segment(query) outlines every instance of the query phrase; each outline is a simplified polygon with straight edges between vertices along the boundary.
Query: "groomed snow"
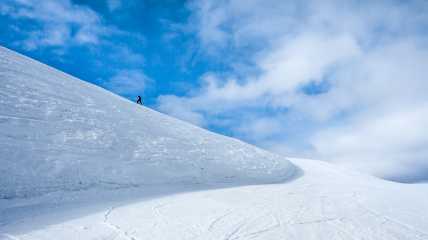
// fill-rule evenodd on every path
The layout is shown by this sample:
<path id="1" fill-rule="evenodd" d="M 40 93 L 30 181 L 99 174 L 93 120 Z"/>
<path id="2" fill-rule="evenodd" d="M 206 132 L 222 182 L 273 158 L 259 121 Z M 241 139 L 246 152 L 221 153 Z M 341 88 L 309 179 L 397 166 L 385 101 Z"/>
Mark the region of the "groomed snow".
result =
<path id="1" fill-rule="evenodd" d="M 403 239 L 416 240 L 428 239 L 428 184 L 404 184 L 386 181 L 346 170 L 320 161 L 299 159 L 286 159 L 233 139 L 217 135 L 132 103 L 95 86 L 86 83 L 8 50 L 0 47 L 0 240 L 103 239 L 128 240 L 157 239 L 225 239 L 264 239 L 268 240 L 285 239 L 325 240 L 344 239 L 385 240 Z"/>

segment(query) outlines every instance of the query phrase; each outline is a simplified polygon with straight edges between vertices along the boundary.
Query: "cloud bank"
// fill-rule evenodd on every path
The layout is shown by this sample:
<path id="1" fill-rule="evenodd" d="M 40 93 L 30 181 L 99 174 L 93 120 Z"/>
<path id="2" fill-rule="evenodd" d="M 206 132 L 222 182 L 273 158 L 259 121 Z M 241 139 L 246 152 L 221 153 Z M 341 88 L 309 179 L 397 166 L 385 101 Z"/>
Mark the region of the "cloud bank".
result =
<path id="1" fill-rule="evenodd" d="M 30 0 L 6 0 L 0 4 L 0 13 L 3 15 L 8 15 L 13 18 L 19 20 L 30 20 L 35 24 L 34 29 L 25 33 L 27 36 L 21 43 L 27 50 L 31 50 L 46 46 L 61 46 L 74 45 L 95 44 L 99 43 L 101 37 L 110 34 L 112 30 L 102 24 L 101 19 L 97 13 L 90 8 L 72 3 L 70 0 L 62 0 L 56 1 L 48 0 L 44 1 Z"/>
<path id="2" fill-rule="evenodd" d="M 428 62 L 428 14 L 428 4 L 423 1 L 319 1 L 245 1 L 241 0 L 219 1 L 204 0 L 189 3 L 192 15 L 187 26 L 196 35 L 203 54 L 228 66 L 227 71 L 208 71 L 201 79 L 201 88 L 191 91 L 185 96 L 164 95 L 158 98 L 159 109 L 181 118 L 206 127 L 232 129 L 232 135 L 281 153 L 297 156 L 309 156 L 335 162 L 389 179 L 406 182 L 428 181 L 428 135 L 424 133 L 428 126 L 428 83 L 426 79 Z"/>

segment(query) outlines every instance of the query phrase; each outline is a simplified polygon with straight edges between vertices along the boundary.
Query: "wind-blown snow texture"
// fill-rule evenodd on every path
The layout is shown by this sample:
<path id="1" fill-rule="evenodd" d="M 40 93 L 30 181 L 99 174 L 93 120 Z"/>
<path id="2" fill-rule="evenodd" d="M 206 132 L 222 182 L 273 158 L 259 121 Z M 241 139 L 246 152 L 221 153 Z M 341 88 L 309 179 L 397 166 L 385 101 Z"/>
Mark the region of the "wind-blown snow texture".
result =
<path id="1" fill-rule="evenodd" d="M 214 183 L 218 182 L 251 183 L 269 183 L 283 181 L 293 173 L 294 166 L 285 159 L 234 139 L 221 136 L 172 118 L 129 101 L 100 88 L 80 80 L 4 48 L 0 47 L 0 198 L 9 198 L 29 196 L 60 190 L 75 190 L 96 187 L 112 187 L 167 183 Z"/>

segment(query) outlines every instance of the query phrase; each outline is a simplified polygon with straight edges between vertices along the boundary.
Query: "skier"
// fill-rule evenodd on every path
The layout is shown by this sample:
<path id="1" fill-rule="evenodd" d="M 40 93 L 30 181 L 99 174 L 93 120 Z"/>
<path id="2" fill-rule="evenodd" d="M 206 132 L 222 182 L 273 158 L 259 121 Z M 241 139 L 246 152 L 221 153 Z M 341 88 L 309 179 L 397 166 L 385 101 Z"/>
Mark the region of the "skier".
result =
<path id="1" fill-rule="evenodd" d="M 137 99 L 136 103 L 139 104 L 143 105 L 142 104 L 142 101 L 141 96 L 138 96 Z"/>

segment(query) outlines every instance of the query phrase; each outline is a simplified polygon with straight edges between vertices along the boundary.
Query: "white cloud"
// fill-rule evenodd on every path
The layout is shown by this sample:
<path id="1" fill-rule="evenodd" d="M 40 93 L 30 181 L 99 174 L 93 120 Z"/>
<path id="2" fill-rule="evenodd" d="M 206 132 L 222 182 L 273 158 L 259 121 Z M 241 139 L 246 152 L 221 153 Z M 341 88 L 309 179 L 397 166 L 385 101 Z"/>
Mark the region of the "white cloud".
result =
<path id="1" fill-rule="evenodd" d="M 110 57 L 113 61 L 114 60 L 127 63 L 128 65 L 133 64 L 139 66 L 143 65 L 145 62 L 145 57 L 141 54 L 128 48 L 128 47 L 118 45 L 120 46 L 111 46 L 112 49 L 114 49 L 111 53 Z"/>
<path id="2" fill-rule="evenodd" d="M 242 137 L 247 139 L 259 141 L 263 139 L 269 138 L 283 132 L 284 125 L 281 119 L 270 117 L 266 117 L 262 116 L 254 119 L 249 119 L 241 122 L 241 125 L 236 128 L 236 132 Z"/>
<path id="3" fill-rule="evenodd" d="M 143 95 L 144 91 L 146 90 L 148 85 L 152 80 L 148 77 L 140 70 L 132 69 L 134 70 L 122 70 L 118 72 L 111 78 L 102 84 L 104 87 L 118 94 L 123 95 L 136 97 L 134 96 L 138 95 Z"/>
<path id="4" fill-rule="evenodd" d="M 63 25 L 48 25 L 50 26 L 45 26 L 43 30 L 36 30 L 29 33 L 28 38 L 23 41 L 23 47 L 28 50 L 34 50 L 41 46 L 60 46 L 67 42 L 70 37 L 71 33 L 69 28 Z"/>
<path id="5" fill-rule="evenodd" d="M 175 96 L 167 95 L 169 96 L 162 96 L 158 99 L 158 103 L 159 105 L 158 109 L 163 112 L 167 112 L 172 115 L 178 118 L 192 123 L 199 126 L 204 126 L 206 123 L 202 115 L 191 109 L 191 106 L 188 106 L 184 100 Z"/>
<path id="6" fill-rule="evenodd" d="M 24 46 L 30 50 L 46 46 L 55 47 L 65 47 L 74 44 L 79 45 L 92 44 L 96 44 L 100 42 L 100 37 L 111 34 L 114 30 L 107 27 L 102 24 L 101 17 L 95 12 L 89 8 L 84 6 L 75 4 L 69 0 L 46 0 L 42 1 L 34 0 L 6 0 L 0 4 L 1 14 L 10 16 L 15 19 L 21 19 L 32 20 L 38 27 L 31 31 L 27 32 L 27 38 L 23 42 Z"/>
<path id="7" fill-rule="evenodd" d="M 209 45 L 215 44 L 224 45 L 227 40 L 227 33 L 220 29 L 222 24 L 227 20 L 227 14 L 224 10 L 224 8 L 219 8 L 214 1 L 201 1 L 197 2 L 192 2 L 190 7 L 196 9 L 195 14 L 196 14 L 195 18 L 198 24 L 198 33 L 204 48 L 208 51 L 212 49 Z"/>
<path id="8" fill-rule="evenodd" d="M 203 87 L 190 93 L 184 97 L 160 97 L 160 109 L 176 115 L 171 109 L 180 109 L 179 117 L 208 126 L 220 118 L 226 118 L 237 135 L 245 139 L 281 152 L 281 144 L 300 143 L 296 146 L 284 145 L 285 152 L 292 152 L 294 156 L 297 148 L 304 155 L 311 151 L 313 156 L 331 160 L 384 177 L 405 181 L 428 180 L 428 142 L 423 133 L 427 126 L 427 101 L 428 83 L 425 78 L 428 74 L 428 53 L 427 34 L 423 27 L 428 26 L 427 3 L 420 1 L 399 2 L 391 1 L 374 2 L 370 1 L 346 2 L 333 0 L 327 1 L 290 1 L 284 2 L 251 0 L 217 1 L 203 0 L 189 6 L 195 13 L 192 18 L 197 36 L 207 54 L 219 56 L 223 64 L 251 66 L 256 72 L 239 73 L 239 77 L 232 73 L 212 72 L 202 76 Z M 330 89 L 322 94 L 309 95 L 302 92 L 302 88 L 309 83 L 322 83 L 327 81 Z M 270 138 L 278 131 L 286 137 Z"/>
<path id="9" fill-rule="evenodd" d="M 428 128 L 428 105 L 423 105 L 412 108 L 383 111 L 371 111 L 360 116 L 356 116 L 348 123 L 318 132 L 312 140 L 317 150 L 324 158 L 366 171 L 383 177 L 405 181 L 409 181 L 425 179 L 426 181 L 428 166 L 428 149 L 427 151 L 428 138 L 424 130 Z M 421 175 L 420 169 L 426 172 Z"/>

